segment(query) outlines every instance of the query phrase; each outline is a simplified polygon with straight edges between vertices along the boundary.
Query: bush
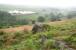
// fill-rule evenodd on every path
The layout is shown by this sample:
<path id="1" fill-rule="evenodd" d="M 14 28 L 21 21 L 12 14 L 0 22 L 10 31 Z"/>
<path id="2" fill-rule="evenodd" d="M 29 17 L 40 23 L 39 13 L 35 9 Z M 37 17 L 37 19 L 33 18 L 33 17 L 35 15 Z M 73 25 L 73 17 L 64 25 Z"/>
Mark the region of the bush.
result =
<path id="1" fill-rule="evenodd" d="M 44 22 L 45 20 L 45 18 L 41 16 L 39 17 L 38 18 L 38 22 Z"/>

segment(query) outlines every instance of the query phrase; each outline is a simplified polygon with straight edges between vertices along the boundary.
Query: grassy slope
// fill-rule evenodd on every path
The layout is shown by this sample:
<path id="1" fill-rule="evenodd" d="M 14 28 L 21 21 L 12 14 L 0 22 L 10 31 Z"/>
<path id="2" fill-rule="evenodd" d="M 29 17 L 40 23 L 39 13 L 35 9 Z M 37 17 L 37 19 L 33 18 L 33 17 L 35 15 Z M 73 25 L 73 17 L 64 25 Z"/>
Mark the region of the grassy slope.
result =
<path id="1" fill-rule="evenodd" d="M 51 29 L 48 33 L 48 31 L 40 33 L 34 34 L 34 35 L 30 33 L 32 32 L 23 32 L 13 33 L 13 37 L 14 36 L 16 36 L 15 40 L 12 40 L 15 42 L 10 46 L 11 45 L 6 45 L 5 49 L 3 46 L 2 49 L 3 50 L 16 50 L 14 49 L 23 50 L 37 50 L 42 49 L 42 46 L 44 46 L 46 50 L 50 50 L 48 49 L 53 50 L 51 49 L 56 50 L 60 50 L 52 47 L 54 46 L 52 45 L 56 45 L 52 43 L 54 43 L 54 40 L 53 39 L 61 40 L 65 40 L 66 39 L 70 36 L 71 36 L 72 33 L 76 33 L 76 20 L 72 19 L 73 20 L 69 20 L 58 22 L 52 22 L 48 25 L 51 25 Z M 47 42 L 46 40 L 44 45 L 43 45 L 39 42 L 40 40 L 40 35 L 46 35 L 48 37 Z M 9 34 L 8 32 L 9 35 L 7 35 L 8 37 L 11 36 L 13 38 L 11 35 L 12 35 L 12 33 Z M 75 48 L 76 48 L 76 46 L 72 46 Z M 76 38 L 76 37 L 74 38 L 75 40 Z M 76 43 L 74 44 L 72 45 L 75 45 Z M 14 41 L 17 40 L 19 41 Z M 9 42 L 10 44 L 10 41 L 8 41 Z M 7 34 L 7 33 L 6 32 L 6 34 Z M 0 34 L 0 36 L 1 36 L 1 35 Z M 11 39 L 11 38 L 10 37 L 10 39 Z M 12 43 L 13 42 L 11 42 L 11 43 Z M 7 42 L 7 44 L 8 44 L 8 43 Z M 17 45 L 17 43 L 18 43 L 18 44 Z M 50 46 L 51 46 L 51 47 L 50 48 Z"/>

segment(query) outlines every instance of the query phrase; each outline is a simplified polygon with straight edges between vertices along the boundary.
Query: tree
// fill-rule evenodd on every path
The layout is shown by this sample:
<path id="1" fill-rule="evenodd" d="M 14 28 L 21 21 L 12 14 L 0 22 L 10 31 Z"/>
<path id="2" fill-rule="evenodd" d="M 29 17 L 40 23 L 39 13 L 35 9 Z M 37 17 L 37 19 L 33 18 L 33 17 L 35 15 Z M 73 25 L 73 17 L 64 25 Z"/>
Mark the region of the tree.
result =
<path id="1" fill-rule="evenodd" d="M 52 21 L 56 21 L 56 17 L 53 12 L 52 14 L 51 12 L 50 17 L 51 15 L 50 20 Z"/>
<path id="2" fill-rule="evenodd" d="M 53 13 L 49 14 L 51 15 L 50 20 L 53 21 L 61 21 L 60 16 L 61 18 L 60 14 L 56 14 L 56 15 Z"/>
<path id="3" fill-rule="evenodd" d="M 71 19 L 72 17 L 72 15 L 68 14 L 67 19 Z"/>
<path id="4" fill-rule="evenodd" d="M 67 16 L 67 19 L 75 18 L 76 16 L 76 11 L 71 11 L 73 12 L 69 12 Z"/>
<path id="5" fill-rule="evenodd" d="M 45 18 L 41 16 L 38 17 L 38 22 L 44 22 L 45 20 Z"/>
<path id="6" fill-rule="evenodd" d="M 20 25 L 25 25 L 30 24 L 30 20 L 28 19 L 24 19 L 20 20 L 17 20 L 17 24 Z"/>
<path id="7" fill-rule="evenodd" d="M 34 20 L 32 20 L 32 24 L 35 24 L 36 21 Z"/>
<path id="8" fill-rule="evenodd" d="M 16 17 L 7 12 L 3 11 L 0 11 L 0 25 L 10 25 L 11 23 L 11 25 L 15 23 L 16 21 Z"/>

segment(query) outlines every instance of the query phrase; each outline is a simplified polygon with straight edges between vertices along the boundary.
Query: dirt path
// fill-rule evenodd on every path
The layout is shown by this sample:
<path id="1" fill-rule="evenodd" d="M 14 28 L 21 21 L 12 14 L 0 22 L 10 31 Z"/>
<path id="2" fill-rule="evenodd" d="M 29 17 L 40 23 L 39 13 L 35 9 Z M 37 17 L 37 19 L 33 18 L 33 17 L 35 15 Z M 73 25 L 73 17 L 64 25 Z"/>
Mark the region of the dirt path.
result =
<path id="1" fill-rule="evenodd" d="M 32 26 L 28 25 L 24 25 L 22 26 L 16 27 L 3 29 L 0 29 L 0 31 L 9 32 L 14 32 L 26 30 L 25 31 L 27 30 L 28 31 L 32 30 Z"/>

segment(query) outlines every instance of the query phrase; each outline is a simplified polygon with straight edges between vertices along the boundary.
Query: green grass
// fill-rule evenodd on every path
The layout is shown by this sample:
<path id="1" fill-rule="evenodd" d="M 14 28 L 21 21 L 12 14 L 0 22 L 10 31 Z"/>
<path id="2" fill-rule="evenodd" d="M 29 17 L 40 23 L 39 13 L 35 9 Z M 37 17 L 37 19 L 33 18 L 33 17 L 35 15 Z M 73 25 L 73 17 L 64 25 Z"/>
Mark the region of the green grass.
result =
<path id="1" fill-rule="evenodd" d="M 22 31 L 24 32 L 9 33 L 2 33 L 1 31 L 0 36 L 0 41 L 2 45 L 0 45 L 0 50 L 58 50 L 60 49 L 56 46 L 55 48 L 55 40 L 53 39 L 59 40 L 63 40 L 64 41 L 73 48 L 75 49 L 76 48 L 75 43 L 76 45 L 76 35 L 75 37 L 76 33 L 75 35 L 76 31 L 76 24 L 75 20 L 70 20 L 72 21 L 68 21 L 68 24 L 66 21 L 65 24 L 57 25 L 53 25 L 49 26 L 51 27 L 50 31 L 40 32 L 41 33 L 32 34 L 32 32 L 26 32 Z M 41 36 L 44 35 L 48 38 L 46 39 L 48 40 L 44 41 L 44 45 L 42 41 L 41 43 Z M 9 37 L 9 40 L 12 40 L 13 38 L 13 42 L 11 41 L 6 41 L 8 40 Z M 6 43 L 7 42 L 8 42 L 12 43 L 10 44 L 7 43 L 7 46 Z M 1 42 L 1 40 L 4 40 L 4 42 Z M 7 38 L 4 38 L 5 37 Z"/>

